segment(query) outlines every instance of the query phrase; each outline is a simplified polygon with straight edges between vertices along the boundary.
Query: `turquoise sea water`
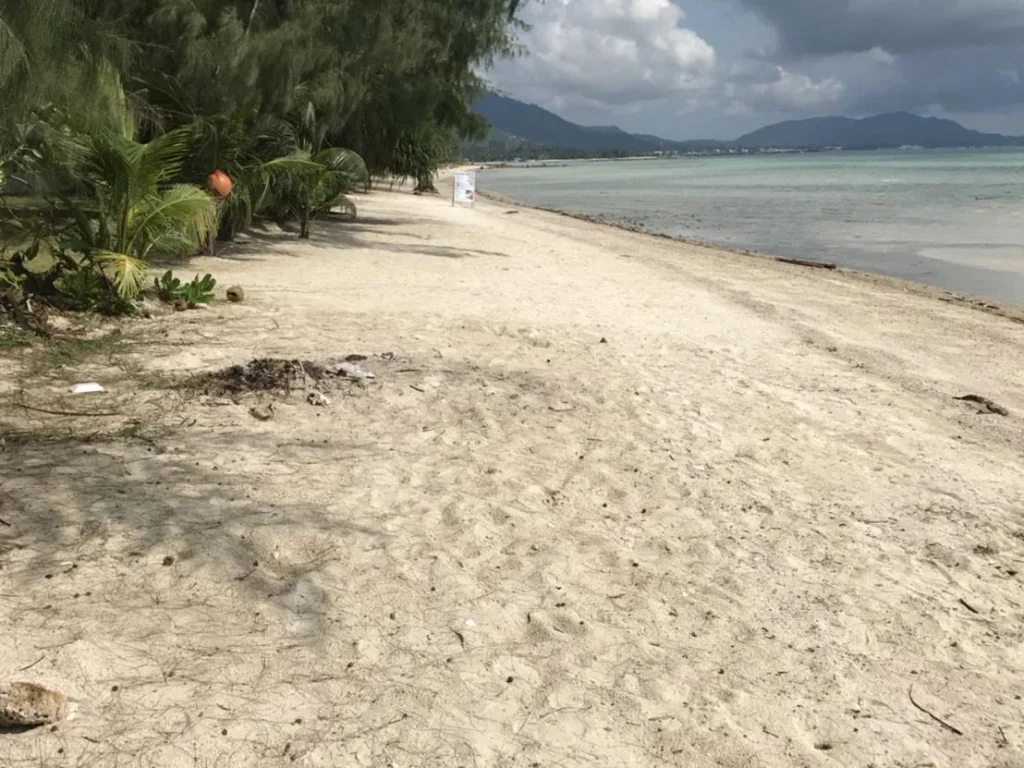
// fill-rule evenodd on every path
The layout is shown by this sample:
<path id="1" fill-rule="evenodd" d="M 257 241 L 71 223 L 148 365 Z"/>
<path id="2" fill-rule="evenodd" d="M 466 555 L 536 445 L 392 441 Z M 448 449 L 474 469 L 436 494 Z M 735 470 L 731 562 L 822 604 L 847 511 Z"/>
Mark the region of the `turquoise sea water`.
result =
<path id="1" fill-rule="evenodd" d="M 989 150 L 953 151 L 843 152 L 817 154 L 690 158 L 664 160 L 572 162 L 558 167 L 487 170 L 479 176 L 479 189 L 545 207 L 636 223 L 651 231 L 774 254 L 820 260 L 1024 305 L 1024 152 Z"/>

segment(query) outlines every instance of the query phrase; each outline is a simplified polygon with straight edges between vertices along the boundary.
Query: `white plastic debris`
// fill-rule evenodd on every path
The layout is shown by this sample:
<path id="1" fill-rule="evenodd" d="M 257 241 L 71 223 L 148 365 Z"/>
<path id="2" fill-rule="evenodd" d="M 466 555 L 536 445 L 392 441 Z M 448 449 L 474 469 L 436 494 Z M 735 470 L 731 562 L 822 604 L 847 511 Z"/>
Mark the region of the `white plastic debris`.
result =
<path id="1" fill-rule="evenodd" d="M 326 407 L 331 405 L 331 400 L 325 395 L 317 391 L 310 391 L 307 396 L 307 401 L 310 405 L 322 407 Z"/>
<path id="2" fill-rule="evenodd" d="M 341 362 L 338 367 L 338 373 L 348 378 L 357 379 L 372 379 L 376 378 L 373 373 L 363 370 L 358 366 L 348 362 Z"/>
<path id="3" fill-rule="evenodd" d="M 70 387 L 70 392 L 73 394 L 78 394 L 99 393 L 107 391 L 101 385 L 95 382 L 88 382 L 76 384 Z"/>
<path id="4" fill-rule="evenodd" d="M 476 626 L 476 622 L 472 619 L 466 619 L 464 622 L 464 626 L 468 628 L 471 628 Z"/>

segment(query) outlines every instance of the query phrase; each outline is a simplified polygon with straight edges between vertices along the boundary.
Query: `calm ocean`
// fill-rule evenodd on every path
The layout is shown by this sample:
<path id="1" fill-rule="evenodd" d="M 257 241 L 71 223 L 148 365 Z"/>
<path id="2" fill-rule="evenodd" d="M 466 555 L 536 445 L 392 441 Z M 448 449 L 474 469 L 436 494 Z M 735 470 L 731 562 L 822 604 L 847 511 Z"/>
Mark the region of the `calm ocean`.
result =
<path id="1" fill-rule="evenodd" d="M 793 257 L 815 259 L 1024 305 L 1024 152 L 965 150 L 955 151 L 849 152 L 660 160 L 572 162 L 560 167 L 500 169 L 480 174 L 479 189 L 540 206 L 637 223 L 648 230 L 699 241 Z"/>

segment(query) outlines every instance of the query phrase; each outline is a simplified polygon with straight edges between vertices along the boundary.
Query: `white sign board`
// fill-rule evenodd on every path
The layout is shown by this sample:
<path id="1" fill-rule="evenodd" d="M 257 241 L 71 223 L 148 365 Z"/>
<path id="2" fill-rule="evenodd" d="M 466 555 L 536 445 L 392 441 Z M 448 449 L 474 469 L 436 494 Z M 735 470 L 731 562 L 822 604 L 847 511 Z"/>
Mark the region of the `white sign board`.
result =
<path id="1" fill-rule="evenodd" d="M 472 205 L 475 201 L 475 182 L 476 174 L 472 171 L 455 171 L 454 178 L 453 205 L 464 204 L 468 204 Z"/>

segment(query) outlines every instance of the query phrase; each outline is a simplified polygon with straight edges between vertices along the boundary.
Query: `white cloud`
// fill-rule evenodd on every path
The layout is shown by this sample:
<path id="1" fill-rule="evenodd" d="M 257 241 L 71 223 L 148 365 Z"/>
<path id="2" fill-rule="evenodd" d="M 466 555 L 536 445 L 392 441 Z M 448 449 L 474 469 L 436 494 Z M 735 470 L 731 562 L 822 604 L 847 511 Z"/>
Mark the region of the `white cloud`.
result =
<path id="1" fill-rule="evenodd" d="M 883 48 L 876 46 L 868 51 L 867 54 L 872 62 L 887 65 L 892 64 L 896 61 L 896 57 L 891 54 Z"/>
<path id="2" fill-rule="evenodd" d="M 1020 87 L 1022 84 L 1021 69 L 1001 69 L 996 71 L 997 77 L 1001 78 L 1012 86 Z"/>
<path id="3" fill-rule="evenodd" d="M 727 110 L 728 114 L 748 114 L 753 112 L 792 111 L 816 110 L 838 104 L 846 94 L 846 85 L 838 79 L 831 77 L 816 81 L 806 75 L 788 71 L 781 67 L 774 67 L 772 78 L 739 78 L 738 82 L 727 83 L 724 87 L 726 97 L 731 101 Z"/>
<path id="4" fill-rule="evenodd" d="M 528 52 L 524 57 L 500 63 L 488 74 L 497 87 L 519 97 L 553 106 L 575 103 L 616 107 L 676 97 L 681 103 L 713 86 L 716 61 L 714 48 L 684 24 L 685 14 L 669 0 L 548 0 L 528 5 L 524 18 L 533 28 L 521 35 Z"/>

